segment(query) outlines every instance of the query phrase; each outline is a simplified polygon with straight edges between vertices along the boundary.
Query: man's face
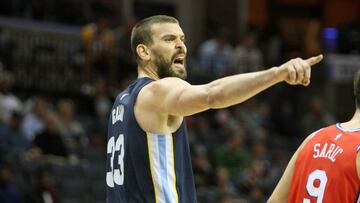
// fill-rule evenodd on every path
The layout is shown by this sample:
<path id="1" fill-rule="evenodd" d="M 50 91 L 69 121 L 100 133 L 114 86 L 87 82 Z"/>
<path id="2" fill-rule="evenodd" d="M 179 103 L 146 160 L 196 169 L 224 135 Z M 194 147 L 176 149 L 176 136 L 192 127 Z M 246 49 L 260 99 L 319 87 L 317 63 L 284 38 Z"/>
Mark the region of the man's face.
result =
<path id="1" fill-rule="evenodd" d="M 186 66 L 186 55 L 187 51 L 184 42 L 185 41 L 184 34 L 182 30 L 178 24 L 174 23 L 160 23 L 152 25 L 151 29 L 152 33 L 152 37 L 153 43 L 150 47 L 151 53 L 151 60 L 153 64 L 157 67 L 157 73 L 160 78 L 169 77 L 177 77 L 182 79 L 186 79 L 187 75 Z"/>

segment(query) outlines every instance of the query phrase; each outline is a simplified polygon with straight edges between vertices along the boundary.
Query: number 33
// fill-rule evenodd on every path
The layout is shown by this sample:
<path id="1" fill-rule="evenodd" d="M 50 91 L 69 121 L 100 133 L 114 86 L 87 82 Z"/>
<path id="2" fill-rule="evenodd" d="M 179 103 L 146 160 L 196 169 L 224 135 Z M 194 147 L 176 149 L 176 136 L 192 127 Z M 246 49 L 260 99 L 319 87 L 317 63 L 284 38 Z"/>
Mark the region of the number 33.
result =
<path id="1" fill-rule="evenodd" d="M 120 134 L 115 143 L 115 137 L 111 137 L 107 145 L 107 154 L 111 154 L 110 161 L 111 171 L 106 173 L 106 182 L 109 187 L 114 187 L 114 183 L 118 185 L 123 185 L 124 179 L 124 164 L 123 160 L 124 156 L 124 138 L 123 134 Z M 114 160 L 115 152 L 119 151 L 118 159 L 118 163 L 114 163 Z"/>

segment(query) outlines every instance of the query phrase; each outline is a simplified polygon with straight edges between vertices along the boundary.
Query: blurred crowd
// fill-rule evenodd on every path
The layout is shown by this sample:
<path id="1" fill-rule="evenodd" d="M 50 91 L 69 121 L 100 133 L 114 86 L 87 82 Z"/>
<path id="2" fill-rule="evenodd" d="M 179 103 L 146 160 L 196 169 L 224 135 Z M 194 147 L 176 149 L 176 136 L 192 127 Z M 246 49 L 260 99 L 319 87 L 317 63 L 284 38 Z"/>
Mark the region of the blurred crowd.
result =
<path id="1" fill-rule="evenodd" d="M 8 53 L 1 52 L 4 41 L 0 42 L 0 203 L 48 203 L 105 202 L 105 183 L 106 128 L 108 117 L 113 100 L 120 89 L 127 86 L 128 82 L 136 77 L 136 64 L 130 49 L 130 35 L 132 26 L 137 22 L 136 16 L 119 25 L 113 20 L 117 18 L 111 7 L 104 1 L 100 4 L 90 4 L 98 1 L 37 1 L 9 0 L 0 2 L 0 14 L 42 20 L 81 24 L 80 49 L 84 58 L 80 70 L 83 86 L 91 88 L 81 97 L 75 97 L 32 91 L 30 95 L 24 90 L 14 89 L 17 81 L 11 63 L 7 63 Z M 243 103 L 226 109 L 209 111 L 185 118 L 188 125 L 195 181 L 197 189 L 199 203 L 258 203 L 265 202 L 281 176 L 291 155 L 301 141 L 312 131 L 335 122 L 334 117 L 323 103 L 323 95 L 282 84 Z M 219 27 L 215 35 L 199 44 L 197 53 L 191 53 L 188 60 L 189 81 L 194 84 L 202 83 L 230 74 L 256 71 L 279 64 L 294 56 L 309 56 L 322 52 L 318 35 L 319 29 L 316 24 L 309 27 L 303 47 L 290 47 L 275 27 L 263 33 L 253 26 L 249 26 L 246 33 L 236 42 L 232 41 L 229 28 Z M 314 88 L 321 91 L 326 79 L 322 73 L 314 71 Z M 82 7 L 81 12 L 76 12 L 78 7 Z M 66 7 L 67 12 L 60 11 Z M 44 9 L 45 5 L 52 9 Z"/>
<path id="2" fill-rule="evenodd" d="M 99 80 L 96 92 L 100 92 L 92 98 L 93 106 L 93 111 L 85 115 L 78 115 L 77 110 L 80 103 L 76 103 L 72 98 L 61 98 L 55 101 L 50 95 L 34 95 L 25 99 L 19 98 L 11 89 L 12 84 L 11 75 L 3 70 L 0 74 L 0 202 L 8 203 L 67 202 L 89 202 L 91 198 L 102 202 L 105 197 L 105 186 L 103 177 L 105 173 L 106 135 L 107 116 L 111 107 L 111 98 L 100 93 L 104 82 Z M 87 194 L 80 193 L 88 190 Z M 89 195 L 97 195 L 94 197 Z"/>

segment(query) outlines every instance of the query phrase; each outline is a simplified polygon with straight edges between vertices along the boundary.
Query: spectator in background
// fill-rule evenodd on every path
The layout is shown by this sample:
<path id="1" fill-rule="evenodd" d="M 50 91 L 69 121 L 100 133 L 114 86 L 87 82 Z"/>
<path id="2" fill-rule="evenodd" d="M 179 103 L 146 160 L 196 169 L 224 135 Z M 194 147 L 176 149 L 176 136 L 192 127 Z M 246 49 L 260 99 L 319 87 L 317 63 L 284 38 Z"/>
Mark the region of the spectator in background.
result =
<path id="1" fill-rule="evenodd" d="M 240 73 L 258 71 L 262 69 L 264 65 L 262 52 L 258 46 L 258 33 L 254 30 L 252 30 L 247 32 L 241 41 L 236 47 L 233 54 L 234 66 L 237 68 L 233 71 L 236 73 Z"/>
<path id="2" fill-rule="evenodd" d="M 239 185 L 240 191 L 244 194 L 248 194 L 249 198 L 253 201 L 250 202 L 265 202 L 264 197 L 265 196 L 264 191 L 264 186 L 266 174 L 266 168 L 262 160 L 256 159 L 252 159 L 249 167 L 245 169 L 240 180 Z"/>
<path id="3" fill-rule="evenodd" d="M 224 139 L 223 136 L 219 136 L 215 129 L 211 127 L 210 119 L 205 118 L 201 116 L 200 116 L 196 118 L 191 116 L 192 120 L 187 118 L 186 123 L 195 122 L 189 125 L 189 138 L 191 145 L 196 146 L 200 146 L 198 145 L 205 147 L 205 151 L 209 151 L 211 153 L 218 145 L 220 139 Z M 227 130 L 223 129 L 221 130 L 225 130 L 223 132 Z"/>
<path id="4" fill-rule="evenodd" d="M 280 31 L 279 26 L 275 21 L 267 26 L 265 36 L 266 37 L 265 42 L 266 43 L 264 49 L 264 61 L 267 66 L 276 66 L 276 64 L 279 64 L 282 58 L 284 46 L 283 37 L 282 38 Z"/>
<path id="5" fill-rule="evenodd" d="M 89 148 L 96 151 L 102 151 L 106 150 L 106 144 L 105 135 L 101 132 L 97 130 L 92 130 L 94 131 L 90 132 L 89 139 Z"/>
<path id="6" fill-rule="evenodd" d="M 259 187 L 255 187 L 251 190 L 250 197 L 248 198 L 251 203 L 264 203 L 266 201 L 265 196 L 265 194 L 263 188 Z"/>
<path id="7" fill-rule="evenodd" d="M 275 188 L 283 173 L 287 165 L 287 162 L 290 158 L 288 154 L 287 155 L 288 151 L 284 149 L 275 149 L 274 151 L 270 150 L 269 151 L 272 155 L 271 167 L 269 169 L 266 176 L 265 182 L 266 194 L 270 194 L 272 192 L 273 188 Z"/>
<path id="8" fill-rule="evenodd" d="M 45 129 L 45 123 L 46 117 L 48 113 L 48 103 L 45 98 L 41 97 L 42 96 L 37 96 L 33 100 L 29 100 L 30 112 L 26 114 L 24 119 L 21 125 L 21 128 L 23 132 L 26 136 L 29 141 L 32 142 L 36 134 L 37 134 L 41 132 Z"/>
<path id="9" fill-rule="evenodd" d="M 236 188 L 231 180 L 230 176 L 229 178 L 229 173 L 227 169 L 222 167 L 219 167 L 216 171 L 216 186 L 217 192 L 219 196 L 226 195 L 234 196 L 238 195 L 238 192 Z"/>
<path id="10" fill-rule="evenodd" d="M 63 99 L 58 102 L 57 109 L 58 109 L 59 129 L 61 137 L 63 138 L 66 146 L 73 151 L 77 149 L 78 149 L 79 146 L 82 138 L 84 138 L 84 132 L 85 134 L 83 127 L 80 122 L 77 121 L 74 114 L 75 114 L 74 105 L 73 101 L 69 99 Z"/>
<path id="11" fill-rule="evenodd" d="M 89 132 L 89 141 L 88 145 L 82 152 L 83 158 L 90 161 L 91 162 L 103 164 L 105 158 L 104 154 L 106 151 L 107 150 L 106 145 L 106 137 L 104 133 L 99 131 L 101 130 L 95 129 Z"/>
<path id="12" fill-rule="evenodd" d="M 22 103 L 19 98 L 12 93 L 11 90 L 14 80 L 14 78 L 12 74 L 4 70 L 0 70 L 0 123 L 9 124 L 13 112 L 21 112 L 22 110 Z"/>
<path id="13" fill-rule="evenodd" d="M 304 47 L 303 46 L 305 56 L 309 56 L 315 53 L 321 53 L 325 51 L 322 49 L 328 49 L 327 52 L 329 53 L 332 51 L 336 51 L 330 49 L 334 49 L 327 43 L 329 42 L 323 41 L 326 39 L 321 39 L 321 34 L 323 26 L 320 21 L 320 20 L 315 19 L 311 19 L 307 24 L 304 35 L 304 43 L 302 43 Z M 328 76 L 329 75 L 328 70 L 327 68 L 319 68 L 315 70 L 317 71 L 313 71 L 312 78 L 314 78 L 317 83 L 317 84 L 325 86 L 322 88 L 326 89 Z"/>
<path id="14" fill-rule="evenodd" d="M 197 188 L 202 188 L 210 186 L 208 185 L 213 185 L 213 179 L 214 175 L 213 172 L 213 167 L 210 162 L 208 158 L 206 148 L 202 146 L 197 146 L 195 149 L 193 160 L 193 167 L 195 184 Z"/>
<path id="15" fill-rule="evenodd" d="M 266 135 L 266 131 L 265 129 L 269 128 L 271 125 L 269 121 L 270 121 L 270 108 L 268 104 L 264 102 L 260 103 L 257 99 L 251 99 L 245 102 L 244 101 L 244 105 L 235 107 L 235 115 L 238 122 L 242 123 L 244 127 L 246 132 L 250 132 L 251 134 L 252 135 L 248 137 L 252 140 L 262 139 L 267 136 Z"/>
<path id="16" fill-rule="evenodd" d="M 219 197 L 218 196 L 218 200 L 217 203 L 249 203 L 246 199 L 240 198 L 235 198 L 229 195 L 223 195 Z"/>
<path id="17" fill-rule="evenodd" d="M 132 29 L 134 26 L 138 21 L 139 20 L 135 17 L 131 17 L 126 21 L 125 26 L 120 26 L 115 30 L 116 40 L 117 53 L 118 63 L 118 75 L 117 79 L 121 82 L 129 78 L 129 75 L 136 75 L 136 68 L 137 66 L 134 55 L 133 55 L 130 42 L 131 34 Z"/>
<path id="18" fill-rule="evenodd" d="M 0 160 L 6 159 L 10 161 L 13 160 L 18 160 L 19 156 L 26 152 L 26 151 L 30 149 L 31 145 L 31 144 L 28 140 L 25 135 L 21 130 L 20 126 L 22 121 L 22 116 L 21 114 L 17 112 L 13 112 L 10 121 L 8 125 L 4 126 L 0 126 Z"/>
<path id="19" fill-rule="evenodd" d="M 40 169 L 36 175 L 36 180 L 35 184 L 32 189 L 30 194 L 28 194 L 26 202 L 29 203 L 57 203 L 59 202 L 57 193 L 53 185 L 53 181 L 51 175 L 49 171 L 45 169 Z"/>
<path id="20" fill-rule="evenodd" d="M 114 15 L 113 10 L 102 4 L 96 3 L 94 7 L 96 15 L 96 19 L 95 23 L 91 23 L 86 25 L 82 27 L 81 34 L 81 39 L 83 48 L 85 53 L 84 76 L 85 81 L 89 82 L 96 78 L 95 76 L 99 77 L 103 77 L 110 81 L 114 82 L 116 78 L 116 68 L 114 48 L 115 48 L 115 38 L 114 34 L 111 29 L 111 19 Z"/>
<path id="21" fill-rule="evenodd" d="M 107 127 L 108 116 L 110 112 L 110 110 L 112 106 L 112 101 L 109 95 L 108 84 L 108 82 L 103 79 L 97 79 L 95 85 L 95 94 L 93 99 L 94 103 L 94 111 L 96 116 L 97 128 L 99 128 L 104 133 Z"/>
<path id="22" fill-rule="evenodd" d="M 220 147 L 216 151 L 216 166 L 223 167 L 227 169 L 231 178 L 235 178 L 240 175 L 245 168 L 250 164 L 251 156 L 247 150 L 243 146 L 245 142 L 245 137 L 244 130 L 241 126 L 237 126 L 233 131 L 226 143 L 226 144 Z"/>
<path id="23" fill-rule="evenodd" d="M 5 164 L 1 164 L 0 167 L 0 202 L 3 203 L 23 203 L 21 195 L 18 191 L 13 183 L 12 171 L 10 167 L 9 166 Z"/>
<path id="24" fill-rule="evenodd" d="M 49 111 L 49 104 L 46 98 L 38 95 L 31 98 L 25 102 L 24 107 L 25 116 L 21 125 L 21 129 L 28 139 L 28 140 L 32 141 L 34 138 L 35 134 L 39 133 L 40 132 L 44 130 L 46 117 Z"/>
<path id="25" fill-rule="evenodd" d="M 68 150 L 65 145 L 64 141 L 61 136 L 59 132 L 58 125 L 58 121 L 56 115 L 53 113 L 49 113 L 46 117 L 46 125 L 44 131 L 36 135 L 34 140 L 33 142 L 33 146 L 39 151 L 41 155 L 53 155 L 57 156 L 66 157 L 68 156 Z"/>
<path id="26" fill-rule="evenodd" d="M 335 123 L 335 120 L 332 114 L 331 114 L 325 109 L 321 98 L 316 96 L 315 96 L 311 98 L 310 98 L 309 102 L 308 106 L 309 104 L 308 112 L 306 112 L 303 118 L 302 123 L 305 135 L 309 135 L 312 132 L 323 127 L 323 126 L 327 126 L 333 123 Z"/>
<path id="27" fill-rule="evenodd" d="M 306 56 L 310 56 L 317 53 L 321 53 L 322 51 L 320 42 L 322 41 L 320 39 L 321 25 L 319 21 L 320 20 L 311 19 L 307 26 L 307 27 L 305 31 L 305 35 L 304 52 Z"/>
<path id="28" fill-rule="evenodd" d="M 199 52 L 200 67 L 202 72 L 206 72 L 208 75 L 213 77 L 212 79 L 227 75 L 232 67 L 232 59 L 233 51 L 229 41 L 230 34 L 228 28 L 222 27 L 217 31 L 216 36 L 204 42 L 200 45 Z"/>
<path id="29" fill-rule="evenodd" d="M 233 129 L 237 127 L 238 123 L 236 119 L 232 116 L 230 109 L 218 109 L 220 110 L 216 110 L 215 115 L 214 117 L 218 128 L 220 132 L 218 132 L 227 136 L 233 132 Z"/>

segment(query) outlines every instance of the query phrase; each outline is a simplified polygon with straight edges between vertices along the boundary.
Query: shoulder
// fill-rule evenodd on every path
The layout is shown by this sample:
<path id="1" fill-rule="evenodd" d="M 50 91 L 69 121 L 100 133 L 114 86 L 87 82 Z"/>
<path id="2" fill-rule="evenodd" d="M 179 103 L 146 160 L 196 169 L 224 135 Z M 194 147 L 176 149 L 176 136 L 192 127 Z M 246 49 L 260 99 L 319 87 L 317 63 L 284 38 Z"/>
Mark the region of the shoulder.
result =
<path id="1" fill-rule="evenodd" d="M 169 77 L 153 81 L 145 85 L 139 92 L 137 101 L 137 105 L 149 107 L 153 110 L 156 109 L 160 108 L 161 104 L 168 98 L 174 96 L 172 95 L 176 95 L 176 92 L 179 92 L 184 91 L 186 87 L 190 86 L 190 84 L 183 80 L 179 78 L 173 77 Z"/>
<path id="2" fill-rule="evenodd" d="M 319 135 L 319 132 L 323 131 L 325 129 L 323 128 L 320 129 L 310 134 L 307 138 L 307 139 L 311 139 L 315 137 L 318 133 Z"/>
<path id="3" fill-rule="evenodd" d="M 300 151 L 301 150 L 310 142 L 314 140 L 314 138 L 316 138 L 320 133 L 321 132 L 325 129 L 323 128 L 320 129 L 314 132 L 307 136 L 300 146 L 299 147 Z"/>
<path id="4" fill-rule="evenodd" d="M 315 140 L 324 139 L 326 136 L 333 135 L 337 132 L 339 131 L 339 130 L 334 123 L 333 125 L 328 126 L 317 130 L 318 131 L 315 131 L 309 135 L 307 137 L 304 141 L 302 145 L 304 145 L 312 140 Z"/>
<path id="5" fill-rule="evenodd" d="M 142 88 L 141 92 L 150 93 L 159 93 L 165 91 L 169 91 L 173 89 L 174 88 L 179 88 L 183 86 L 189 86 L 191 85 L 187 82 L 179 78 L 175 77 L 168 77 L 166 78 L 165 78 L 158 80 L 152 82 Z"/>

